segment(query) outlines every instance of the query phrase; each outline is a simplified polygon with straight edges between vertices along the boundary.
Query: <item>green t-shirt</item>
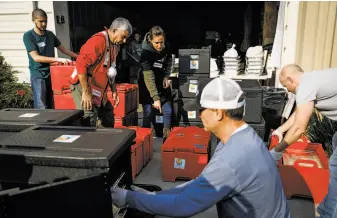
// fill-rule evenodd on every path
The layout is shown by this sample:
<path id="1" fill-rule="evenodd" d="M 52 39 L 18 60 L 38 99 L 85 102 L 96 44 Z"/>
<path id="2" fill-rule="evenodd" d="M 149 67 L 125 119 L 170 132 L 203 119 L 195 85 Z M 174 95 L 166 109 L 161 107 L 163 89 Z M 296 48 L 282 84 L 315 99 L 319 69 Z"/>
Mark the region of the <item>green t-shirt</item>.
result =
<path id="1" fill-rule="evenodd" d="M 37 51 L 39 55 L 49 57 L 55 57 L 54 48 L 54 47 L 58 47 L 61 44 L 57 37 L 50 31 L 46 30 L 46 31 L 45 35 L 38 35 L 33 29 L 28 31 L 24 34 L 23 39 L 28 54 L 29 62 L 29 67 L 31 75 L 35 77 L 45 78 L 49 76 L 50 74 L 50 64 L 48 63 L 41 63 L 35 62 L 29 53 L 30 52 L 35 50 Z"/>

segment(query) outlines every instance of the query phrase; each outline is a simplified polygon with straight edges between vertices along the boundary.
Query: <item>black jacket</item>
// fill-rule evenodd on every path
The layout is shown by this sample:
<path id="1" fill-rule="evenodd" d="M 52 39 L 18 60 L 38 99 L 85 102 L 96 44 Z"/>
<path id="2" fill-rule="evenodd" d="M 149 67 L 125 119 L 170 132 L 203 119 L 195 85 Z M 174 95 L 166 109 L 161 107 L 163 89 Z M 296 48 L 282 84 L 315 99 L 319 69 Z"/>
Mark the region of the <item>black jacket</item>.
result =
<path id="1" fill-rule="evenodd" d="M 138 82 L 139 88 L 139 100 L 141 104 L 151 104 L 155 101 L 160 99 L 163 102 L 167 101 L 171 99 L 171 92 L 170 88 L 164 89 L 163 84 L 164 77 L 169 77 L 170 72 L 172 63 L 172 56 L 169 47 L 167 43 L 165 43 L 165 48 L 160 52 L 156 51 L 151 44 L 152 43 L 146 42 L 146 36 L 142 44 L 142 50 L 140 58 L 140 62 L 142 70 L 140 73 Z"/>

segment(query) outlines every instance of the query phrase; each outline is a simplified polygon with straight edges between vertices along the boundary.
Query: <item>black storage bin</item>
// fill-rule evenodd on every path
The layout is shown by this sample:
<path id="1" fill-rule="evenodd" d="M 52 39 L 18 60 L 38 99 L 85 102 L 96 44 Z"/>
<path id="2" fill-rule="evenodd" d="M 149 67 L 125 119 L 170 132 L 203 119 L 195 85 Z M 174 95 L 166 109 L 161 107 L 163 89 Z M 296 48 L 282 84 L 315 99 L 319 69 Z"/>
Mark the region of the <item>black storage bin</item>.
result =
<path id="1" fill-rule="evenodd" d="M 138 112 L 138 126 L 140 126 L 141 127 L 143 123 L 143 112 Z"/>
<path id="2" fill-rule="evenodd" d="M 4 189 L 17 187 L 26 188 L 32 185 L 38 185 L 73 178 L 81 177 L 93 174 L 102 173 L 108 174 L 111 181 L 114 181 L 123 174 L 123 181 L 127 184 L 132 184 L 131 167 L 131 145 L 136 135 L 134 130 L 126 129 L 114 129 L 110 128 L 98 129 L 94 127 L 46 126 L 42 125 L 32 127 L 14 135 L 8 137 L 0 142 L 0 181 Z"/>
<path id="3" fill-rule="evenodd" d="M 180 75 L 181 74 L 210 74 L 210 49 L 179 49 L 179 77 Z"/>
<path id="4" fill-rule="evenodd" d="M 244 121 L 248 123 L 257 123 L 257 124 L 261 123 L 262 115 L 262 108 L 263 92 L 262 87 L 258 81 L 256 80 L 239 80 L 241 81 L 236 81 L 241 87 L 244 92 L 246 96 L 246 103 Z"/>
<path id="5" fill-rule="evenodd" d="M 105 218 L 109 218 L 113 217 L 112 206 L 110 194 L 110 181 L 102 174 L 100 175 L 95 175 L 62 181 L 23 190 L 16 188 L 0 192 L 0 207 L 5 209 L 0 211 L 0 217 L 15 218 L 25 217 L 44 218 L 58 218 L 62 217 L 67 218 L 79 217 L 84 218 L 94 218 L 98 217 Z"/>
<path id="6" fill-rule="evenodd" d="M 202 128 L 204 127 L 202 122 L 194 122 L 184 121 L 180 121 L 178 125 L 180 127 L 196 126 L 197 127 Z"/>
<path id="7" fill-rule="evenodd" d="M 201 79 L 205 78 L 209 78 L 209 75 L 204 74 L 200 74 L 188 75 L 180 74 L 179 77 L 179 89 L 180 93 L 179 97 L 182 98 L 195 98 L 196 96 L 198 83 Z"/>
<path id="8" fill-rule="evenodd" d="M 261 138 L 261 139 L 265 141 L 264 139 L 265 133 L 265 126 L 266 124 L 264 119 L 262 117 L 261 119 L 261 123 L 258 124 L 254 123 L 248 123 L 248 125 L 250 125 L 257 133 Z"/>
<path id="9" fill-rule="evenodd" d="M 36 125 L 48 125 L 77 126 L 81 126 L 81 120 L 84 114 L 83 110 L 64 110 L 44 109 L 38 110 L 40 109 L 28 109 L 10 108 L 0 110 L 0 131 L 7 131 L 18 132 L 33 126 Z"/>
<path id="10" fill-rule="evenodd" d="M 160 114 L 158 110 L 154 109 L 153 110 L 152 123 L 154 134 L 155 136 L 159 137 L 163 137 L 163 126 L 164 128 L 163 120 L 164 122 L 163 114 Z"/>
<path id="11" fill-rule="evenodd" d="M 283 111 L 285 106 L 288 99 L 288 94 L 286 90 L 282 88 L 277 88 L 273 87 L 263 86 L 263 109 L 267 109 L 264 111 L 269 111 L 269 112 L 278 116 L 282 116 Z"/>
<path id="12" fill-rule="evenodd" d="M 190 98 L 183 98 L 178 100 L 177 99 L 176 103 L 178 107 L 178 112 L 177 121 L 179 122 L 183 122 L 187 123 L 188 122 L 201 122 L 200 115 L 200 110 L 190 111 L 185 110 L 185 105 L 196 99 Z"/>

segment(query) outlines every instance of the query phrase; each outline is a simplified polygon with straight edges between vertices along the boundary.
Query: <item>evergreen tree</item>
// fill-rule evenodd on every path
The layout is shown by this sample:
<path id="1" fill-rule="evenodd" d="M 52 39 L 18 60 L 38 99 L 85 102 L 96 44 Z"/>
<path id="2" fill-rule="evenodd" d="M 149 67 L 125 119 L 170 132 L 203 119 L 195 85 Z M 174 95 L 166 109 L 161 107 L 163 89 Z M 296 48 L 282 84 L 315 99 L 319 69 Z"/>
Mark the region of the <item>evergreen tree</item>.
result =
<path id="1" fill-rule="evenodd" d="M 33 97 L 31 88 L 29 83 L 19 83 L 17 76 L 16 78 L 17 71 L 13 70 L 12 66 L 7 63 L 6 62 L 3 56 L 0 55 L 0 109 L 7 108 L 33 108 Z"/>

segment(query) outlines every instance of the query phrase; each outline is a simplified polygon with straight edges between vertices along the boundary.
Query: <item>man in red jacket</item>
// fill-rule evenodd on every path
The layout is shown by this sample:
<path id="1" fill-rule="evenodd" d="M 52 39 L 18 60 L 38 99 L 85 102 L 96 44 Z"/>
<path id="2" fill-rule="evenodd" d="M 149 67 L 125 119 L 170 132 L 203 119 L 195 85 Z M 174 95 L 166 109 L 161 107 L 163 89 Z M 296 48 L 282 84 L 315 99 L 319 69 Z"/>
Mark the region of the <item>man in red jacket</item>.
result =
<path id="1" fill-rule="evenodd" d="M 116 89 L 115 78 L 117 73 L 116 68 L 116 59 L 119 49 L 119 45 L 125 43 L 126 39 L 132 34 L 132 27 L 129 21 L 124 18 L 116 18 L 112 23 L 109 29 L 107 29 L 94 35 L 82 46 L 76 62 L 76 68 L 70 79 L 72 95 L 77 109 L 83 109 L 85 113 L 85 117 L 90 117 L 90 122 L 92 126 L 105 127 L 114 127 L 114 119 L 113 108 L 117 106 L 119 100 Z M 107 93 L 109 87 L 112 90 L 114 103 L 114 107 L 107 98 Z"/>

